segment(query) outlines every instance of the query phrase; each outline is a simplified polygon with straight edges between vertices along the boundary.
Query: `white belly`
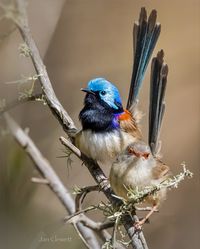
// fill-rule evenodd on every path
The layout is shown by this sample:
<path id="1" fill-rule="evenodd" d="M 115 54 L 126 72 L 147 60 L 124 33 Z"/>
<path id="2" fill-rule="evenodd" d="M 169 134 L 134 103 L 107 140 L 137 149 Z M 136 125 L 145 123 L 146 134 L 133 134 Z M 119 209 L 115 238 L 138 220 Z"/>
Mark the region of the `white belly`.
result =
<path id="1" fill-rule="evenodd" d="M 126 146 L 135 141 L 135 138 L 127 133 L 123 132 L 124 131 L 115 130 L 111 132 L 100 132 L 96 133 L 89 130 L 84 130 L 86 131 L 81 131 L 77 134 L 75 142 L 76 146 L 86 155 L 91 158 L 97 161 L 105 162 L 110 161 L 108 162 L 115 160 L 115 158 Z"/>

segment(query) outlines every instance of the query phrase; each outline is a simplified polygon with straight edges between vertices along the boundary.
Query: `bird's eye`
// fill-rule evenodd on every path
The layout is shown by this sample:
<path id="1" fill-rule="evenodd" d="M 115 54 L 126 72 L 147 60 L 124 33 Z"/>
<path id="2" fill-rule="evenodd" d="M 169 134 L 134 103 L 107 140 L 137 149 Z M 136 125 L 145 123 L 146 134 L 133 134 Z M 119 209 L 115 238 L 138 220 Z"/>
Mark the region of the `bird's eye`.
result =
<path id="1" fill-rule="evenodd" d="M 106 91 L 102 91 L 99 93 L 103 96 L 106 95 Z"/>

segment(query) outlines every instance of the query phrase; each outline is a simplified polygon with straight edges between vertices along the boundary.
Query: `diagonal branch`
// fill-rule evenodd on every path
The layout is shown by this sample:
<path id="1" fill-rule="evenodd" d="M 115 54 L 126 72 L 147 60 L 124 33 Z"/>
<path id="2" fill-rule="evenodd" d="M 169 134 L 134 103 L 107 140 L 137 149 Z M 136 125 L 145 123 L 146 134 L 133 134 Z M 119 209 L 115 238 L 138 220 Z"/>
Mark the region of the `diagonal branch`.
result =
<path id="1" fill-rule="evenodd" d="M 54 91 L 47 72 L 45 65 L 44 65 L 42 60 L 38 49 L 32 37 L 28 23 L 28 18 L 27 18 L 25 2 L 24 0 L 16 0 L 18 15 L 16 22 L 17 25 L 22 37 L 30 50 L 30 54 L 33 64 L 38 75 L 40 75 L 39 79 L 41 86 L 46 98 L 46 101 L 49 107 L 54 115 L 59 121 L 61 125 L 66 132 L 72 136 L 76 133 L 77 129 L 73 121 L 61 104 L 57 98 Z"/>
<path id="2" fill-rule="evenodd" d="M 8 114 L 4 114 L 5 119 L 11 133 L 15 139 L 26 152 L 33 162 L 36 168 L 44 178 L 48 181 L 48 185 L 55 194 L 59 199 L 66 209 L 70 214 L 74 213 L 75 207 L 74 201 L 69 192 L 65 187 L 50 164 L 43 156 L 31 139 Z M 81 236 L 87 247 L 92 249 L 95 248 L 100 248 L 100 247 L 92 231 L 84 226 L 80 223 L 76 223 L 78 224 L 74 224 L 75 229 L 78 231 Z"/>
<path id="3" fill-rule="evenodd" d="M 111 203 L 115 205 L 117 204 L 118 205 L 123 204 L 121 200 L 115 198 L 109 183 L 105 175 L 97 163 L 86 157 L 81 153 L 79 149 L 74 146 L 71 142 L 63 137 L 60 137 L 60 139 L 61 143 L 72 151 L 78 158 L 82 160 L 99 186 L 100 186 L 102 191 L 106 196 Z M 122 218 L 122 222 L 132 242 L 132 245 L 134 249 L 148 249 L 148 247 L 142 231 L 136 231 L 134 226 L 132 225 L 134 224 L 138 221 L 138 217 L 134 214 L 132 218 L 130 215 L 127 215 Z"/>

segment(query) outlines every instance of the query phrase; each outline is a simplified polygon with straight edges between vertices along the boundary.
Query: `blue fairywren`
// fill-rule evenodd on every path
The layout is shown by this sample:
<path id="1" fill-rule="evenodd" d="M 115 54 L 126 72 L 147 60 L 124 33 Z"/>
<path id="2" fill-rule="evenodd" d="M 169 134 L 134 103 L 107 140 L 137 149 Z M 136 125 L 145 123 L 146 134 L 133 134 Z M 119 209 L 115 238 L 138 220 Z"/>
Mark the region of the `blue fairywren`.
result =
<path id="1" fill-rule="evenodd" d="M 76 137 L 75 142 L 77 146 L 84 154 L 93 159 L 99 161 L 103 162 L 112 160 L 131 143 L 136 141 L 136 139 L 140 139 L 141 137 L 140 131 L 136 124 L 136 120 L 129 111 L 123 109 L 122 103 L 118 89 L 110 82 L 102 78 L 97 78 L 90 81 L 87 88 L 82 89 L 82 91 L 86 92 L 86 95 L 84 103 L 84 107 L 81 111 L 79 116 L 82 124 L 82 130 L 78 133 Z"/>
<path id="2" fill-rule="evenodd" d="M 160 25 L 156 23 L 156 10 L 152 11 L 147 22 L 147 16 L 146 11 L 143 7 L 140 14 L 139 23 L 135 23 L 134 28 L 134 49 L 135 53 L 134 58 L 134 64 L 128 103 L 127 106 L 127 110 L 123 108 L 119 92 L 117 88 L 113 84 L 102 78 L 98 78 L 91 80 L 88 84 L 87 88 L 81 90 L 87 93 L 84 102 L 84 107 L 81 111 L 79 117 L 82 124 L 82 130 L 77 135 L 75 139 L 75 144 L 84 154 L 93 159 L 102 162 L 115 160 L 116 156 L 125 149 L 128 145 L 141 139 L 141 133 L 138 124 L 140 115 L 136 108 L 137 98 L 146 69 L 160 32 Z"/>

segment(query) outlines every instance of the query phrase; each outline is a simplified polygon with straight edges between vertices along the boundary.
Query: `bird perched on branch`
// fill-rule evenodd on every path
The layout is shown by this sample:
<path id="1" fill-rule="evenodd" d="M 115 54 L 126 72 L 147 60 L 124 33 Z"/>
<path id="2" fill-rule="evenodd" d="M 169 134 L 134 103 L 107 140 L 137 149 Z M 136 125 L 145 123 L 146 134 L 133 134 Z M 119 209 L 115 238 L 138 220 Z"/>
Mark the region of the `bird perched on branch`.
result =
<path id="1" fill-rule="evenodd" d="M 110 160 L 114 161 L 111 168 L 110 175 L 110 182 L 115 194 L 127 199 L 127 188 L 136 188 L 141 190 L 146 187 L 160 183 L 168 177 L 169 173 L 169 167 L 164 164 L 158 157 L 159 145 L 158 138 L 165 107 L 164 98 L 168 71 L 168 67 L 163 61 L 164 54 L 162 49 L 152 61 L 150 92 L 149 123 L 149 145 L 145 144 L 142 138 L 141 132 L 138 126 L 139 121 L 137 108 L 138 96 L 147 66 L 160 33 L 160 24 L 156 23 L 156 11 L 153 9 L 147 21 L 147 15 L 146 10 L 142 7 L 139 20 L 134 25 L 133 35 L 134 39 L 134 60 L 132 76 L 127 105 L 126 109 L 123 108 L 122 103 L 118 89 L 113 84 L 102 78 L 98 78 L 91 80 L 88 84 L 87 88 L 81 90 L 87 93 L 84 102 L 84 107 L 81 111 L 79 116 L 82 124 L 82 130 L 77 134 L 75 142 L 81 151 L 89 157 L 95 160 L 104 162 Z M 147 196 L 145 200 L 153 205 L 152 209 L 143 220 L 137 224 L 138 227 L 143 224 L 148 217 L 156 210 L 161 201 L 165 199 L 166 189 L 161 189 L 156 196 Z"/>
<path id="2" fill-rule="evenodd" d="M 81 111 L 79 116 L 82 123 L 83 130 L 76 136 L 76 144 L 82 152 L 89 157 L 102 162 L 114 160 L 117 155 L 129 144 L 135 141 L 141 137 L 140 131 L 136 124 L 136 120 L 129 111 L 123 109 L 123 108 L 119 92 L 118 90 L 113 84 L 102 78 L 97 78 L 88 82 L 88 87 L 81 90 L 86 92 L 85 102 L 85 106 Z"/>
<path id="3" fill-rule="evenodd" d="M 128 103 L 126 109 L 123 108 L 121 98 L 117 87 L 105 79 L 101 78 L 97 78 L 89 81 L 87 88 L 82 89 L 86 94 L 84 102 L 84 106 L 79 115 L 82 125 L 82 130 L 76 135 L 75 142 L 76 146 L 87 156 L 97 161 L 106 162 L 115 160 L 116 156 L 120 153 L 130 144 L 141 140 L 141 133 L 138 124 L 140 116 L 136 106 L 137 98 L 146 69 L 159 35 L 160 33 L 160 24 L 156 23 L 156 11 L 153 9 L 147 21 L 147 15 L 146 10 L 142 7 L 140 15 L 139 22 L 135 23 L 133 32 L 134 38 L 134 64 L 131 84 Z"/>
<path id="4" fill-rule="evenodd" d="M 128 145 L 124 151 L 120 154 L 112 165 L 110 173 L 110 180 L 111 186 L 115 193 L 115 194 L 128 200 L 128 191 L 131 189 L 141 191 L 145 189 L 145 187 L 150 187 L 154 185 L 158 185 L 169 177 L 169 167 L 162 162 L 159 157 L 158 154 L 160 148 L 158 140 L 159 133 L 163 116 L 165 106 L 164 99 L 166 84 L 167 82 L 168 66 L 164 63 L 163 58 L 164 54 L 162 49 L 152 61 L 150 95 L 149 120 L 149 145 L 145 144 L 142 140 L 138 140 Z M 144 200 L 148 203 L 152 204 L 153 206 L 152 210 L 146 215 L 146 217 L 137 223 L 135 227 L 140 228 L 166 197 L 166 188 L 163 188 L 154 195 L 148 195 Z"/>

